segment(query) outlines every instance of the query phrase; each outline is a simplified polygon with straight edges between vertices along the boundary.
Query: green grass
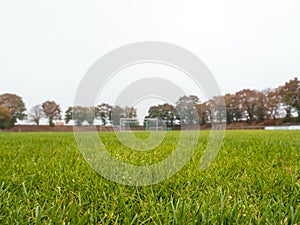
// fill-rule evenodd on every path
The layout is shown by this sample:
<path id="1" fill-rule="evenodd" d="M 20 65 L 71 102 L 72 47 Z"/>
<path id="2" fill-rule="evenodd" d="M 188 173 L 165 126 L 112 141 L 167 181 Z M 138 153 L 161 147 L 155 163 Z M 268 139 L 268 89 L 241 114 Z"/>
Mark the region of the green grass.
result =
<path id="1" fill-rule="evenodd" d="M 0 224 L 139 224 L 300 224 L 300 132 L 294 131 L 227 131 L 222 148 L 216 159 L 207 170 L 200 172 L 198 168 L 200 158 L 207 143 L 209 132 L 202 131 L 197 149 L 192 159 L 179 173 L 162 183 L 144 187 L 135 187 L 118 184 L 110 181 L 97 174 L 84 160 L 77 146 L 72 133 L 0 133 Z M 121 161 L 134 164 L 150 164 L 171 154 L 178 140 L 179 132 L 168 132 L 166 139 L 157 151 L 147 152 L 133 152 L 121 145 L 112 133 L 101 133 L 104 143 L 110 146 L 107 150 Z M 135 135 L 141 138 L 149 134 L 138 133 Z"/>

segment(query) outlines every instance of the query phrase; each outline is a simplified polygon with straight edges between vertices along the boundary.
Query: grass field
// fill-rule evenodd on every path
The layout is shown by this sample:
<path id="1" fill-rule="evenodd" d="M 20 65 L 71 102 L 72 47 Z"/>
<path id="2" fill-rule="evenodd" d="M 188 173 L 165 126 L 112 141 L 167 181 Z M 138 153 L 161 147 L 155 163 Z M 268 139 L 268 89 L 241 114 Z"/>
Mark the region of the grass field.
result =
<path id="1" fill-rule="evenodd" d="M 126 186 L 112 182 L 98 175 L 84 160 L 77 146 L 72 133 L 0 133 L 0 224 L 135 224 L 300 224 L 300 132 L 294 131 L 227 131 L 222 148 L 216 159 L 207 170 L 200 172 L 198 168 L 200 158 L 208 139 L 208 132 L 203 131 L 196 151 L 192 159 L 179 173 L 162 183 L 150 186 L 142 187 Z M 109 146 L 109 151 L 116 157 L 124 161 L 139 164 L 143 159 L 147 163 L 151 163 L 149 153 L 129 153 L 129 149 L 123 148 L 112 133 L 100 133 L 101 137 Z M 178 138 L 179 132 L 168 132 L 166 140 L 157 151 L 160 158 L 172 153 L 172 144 L 175 145 Z M 148 134 L 138 133 L 142 139 Z"/>

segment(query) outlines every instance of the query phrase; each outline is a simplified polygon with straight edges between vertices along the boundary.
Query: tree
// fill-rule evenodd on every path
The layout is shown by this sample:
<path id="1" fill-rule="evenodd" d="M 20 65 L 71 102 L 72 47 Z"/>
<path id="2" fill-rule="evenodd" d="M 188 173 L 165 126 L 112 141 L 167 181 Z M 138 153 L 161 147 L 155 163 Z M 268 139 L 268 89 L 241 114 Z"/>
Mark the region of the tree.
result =
<path id="1" fill-rule="evenodd" d="M 219 123 L 226 122 L 226 108 L 225 104 L 224 97 L 220 95 L 221 96 L 214 96 L 212 99 L 208 100 L 208 105 L 207 110 L 210 111 L 211 122 Z"/>
<path id="2" fill-rule="evenodd" d="M 190 96 L 184 96 L 180 97 L 176 104 L 176 109 L 180 117 L 181 124 L 193 124 L 197 123 L 198 119 L 196 108 L 196 104 L 199 102 L 199 98 L 198 97 L 193 95 L 188 95 Z"/>
<path id="3" fill-rule="evenodd" d="M 85 107 L 85 120 L 89 125 L 93 125 L 94 124 L 95 116 L 95 107 Z"/>
<path id="4" fill-rule="evenodd" d="M 93 125 L 94 124 L 95 114 L 95 107 L 89 107 L 76 106 L 72 107 L 68 107 L 68 108 L 65 113 L 65 121 L 67 125 L 71 120 L 75 120 L 74 121 L 77 126 L 81 126 L 85 120 L 89 125 Z"/>
<path id="5" fill-rule="evenodd" d="M 72 118 L 77 126 L 81 126 L 82 124 L 86 119 L 86 108 L 84 107 L 78 106 L 76 106 L 72 108 Z"/>
<path id="6" fill-rule="evenodd" d="M 12 116 L 10 122 L 12 127 L 17 121 L 17 119 L 22 120 L 26 117 L 26 114 L 24 113 L 26 110 L 25 105 L 21 97 L 17 95 L 8 93 L 6 94 L 4 94 L 0 95 L 0 105 L 6 107 L 10 112 Z"/>
<path id="7" fill-rule="evenodd" d="M 260 97 L 261 96 L 258 91 L 255 90 L 245 89 L 236 93 L 236 96 L 238 101 L 241 108 L 242 114 L 244 118 L 249 122 L 247 123 L 252 123 L 256 117 L 256 113 L 258 102 L 258 100 Z"/>
<path id="8" fill-rule="evenodd" d="M 126 114 L 126 117 L 129 118 L 136 118 L 137 116 L 137 112 L 136 108 L 127 106 L 126 107 L 125 105 L 124 110 Z"/>
<path id="9" fill-rule="evenodd" d="M 275 120 L 276 118 L 279 114 L 279 108 L 281 101 L 281 97 L 278 89 L 267 89 L 263 91 L 263 92 L 266 97 L 266 102 L 265 104 L 267 112 L 267 116 Z"/>
<path id="10" fill-rule="evenodd" d="M 226 109 L 227 120 L 227 124 L 229 124 L 233 122 L 240 121 L 242 117 L 241 106 L 241 105 L 238 98 L 235 94 L 226 94 L 224 97 Z"/>
<path id="11" fill-rule="evenodd" d="M 286 112 L 286 115 L 285 120 L 289 122 L 292 115 L 292 112 L 293 108 L 297 109 L 298 115 L 299 118 L 300 116 L 300 81 L 296 78 L 294 78 L 294 79 L 287 82 L 283 85 L 278 88 L 281 98 L 282 104 Z"/>
<path id="12" fill-rule="evenodd" d="M 48 118 L 49 122 L 49 126 L 54 126 L 53 120 L 60 119 L 61 119 L 61 113 L 60 106 L 54 101 L 47 101 L 42 104 L 43 113 L 45 114 L 46 118 Z"/>
<path id="13" fill-rule="evenodd" d="M 7 107 L 3 106 L 0 105 L 0 129 L 6 129 L 11 127 L 12 126 L 11 121 L 11 119 L 12 115 L 10 111 Z"/>
<path id="14" fill-rule="evenodd" d="M 177 119 L 177 112 L 174 106 L 170 104 L 166 103 L 162 105 L 160 104 L 156 106 L 151 106 L 148 111 L 148 116 L 147 114 L 146 118 L 157 118 L 159 122 L 159 124 L 164 123 L 167 125 L 173 125 L 175 120 Z"/>
<path id="15" fill-rule="evenodd" d="M 124 106 L 126 107 L 117 106 L 115 106 L 111 108 L 111 120 L 113 125 L 120 125 L 120 119 L 123 118 L 136 118 L 137 116 L 136 109 L 132 107 Z"/>
<path id="16" fill-rule="evenodd" d="M 65 111 L 65 115 L 64 119 L 67 125 L 73 118 L 73 107 L 67 107 L 69 108 Z"/>
<path id="17" fill-rule="evenodd" d="M 111 112 L 112 106 L 106 103 L 101 103 L 103 104 L 98 105 L 95 109 L 96 118 L 101 119 L 103 125 L 106 125 L 111 119 Z"/>
<path id="18" fill-rule="evenodd" d="M 111 113 L 111 120 L 113 125 L 120 125 L 120 119 L 122 118 L 126 118 L 126 113 L 124 109 L 120 106 L 114 106 L 113 108 L 112 106 Z"/>
<path id="19" fill-rule="evenodd" d="M 164 105 L 163 103 L 162 110 L 163 114 L 163 118 L 167 126 L 168 125 L 174 125 L 174 121 L 175 121 L 177 117 L 177 113 L 176 109 L 173 105 L 166 103 Z"/>
<path id="20" fill-rule="evenodd" d="M 208 102 L 203 102 L 205 103 L 198 104 L 197 103 L 196 108 L 198 115 L 200 124 L 203 125 L 207 124 L 210 118 L 209 115 L 209 107 L 207 103 Z"/>
<path id="21" fill-rule="evenodd" d="M 73 108 L 73 119 L 75 122 L 75 124 L 79 126 L 83 124 L 84 120 L 85 121 L 90 125 L 93 125 L 95 117 L 95 108 L 93 107 L 86 107 L 76 106 L 74 107 Z"/>
<path id="22" fill-rule="evenodd" d="M 162 105 L 158 105 L 156 106 L 151 106 L 148 111 L 148 115 L 144 118 L 157 118 L 158 120 L 158 122 L 159 124 L 164 123 L 163 120 L 163 118 Z"/>
<path id="23" fill-rule="evenodd" d="M 28 114 L 28 116 L 29 120 L 35 123 L 37 124 L 35 125 L 39 125 L 40 119 L 44 116 L 42 107 L 40 104 L 38 105 L 33 106 Z"/>
<path id="24" fill-rule="evenodd" d="M 268 116 L 268 109 L 267 105 L 268 101 L 266 93 L 257 91 L 255 96 L 256 98 L 257 103 L 255 107 L 254 112 L 255 119 L 259 122 L 261 122 L 265 120 Z"/>

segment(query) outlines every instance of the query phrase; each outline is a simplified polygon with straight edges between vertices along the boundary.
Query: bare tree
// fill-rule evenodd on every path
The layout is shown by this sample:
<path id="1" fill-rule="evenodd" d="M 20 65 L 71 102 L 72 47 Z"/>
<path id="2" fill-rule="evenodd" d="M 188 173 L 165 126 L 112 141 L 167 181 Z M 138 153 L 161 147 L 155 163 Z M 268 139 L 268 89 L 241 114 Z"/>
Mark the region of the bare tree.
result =
<path id="1" fill-rule="evenodd" d="M 29 121 L 31 121 L 35 123 L 37 124 L 35 125 L 39 125 L 40 120 L 44 115 L 42 105 L 38 104 L 38 105 L 33 106 L 29 112 L 28 115 Z"/>

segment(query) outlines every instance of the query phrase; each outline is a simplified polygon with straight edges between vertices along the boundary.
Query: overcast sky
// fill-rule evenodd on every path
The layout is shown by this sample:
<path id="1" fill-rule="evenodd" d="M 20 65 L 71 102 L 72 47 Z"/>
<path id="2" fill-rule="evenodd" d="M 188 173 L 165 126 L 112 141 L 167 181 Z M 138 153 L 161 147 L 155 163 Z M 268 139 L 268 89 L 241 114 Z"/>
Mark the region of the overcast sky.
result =
<path id="1" fill-rule="evenodd" d="M 16 93 L 22 97 L 28 109 L 46 100 L 55 100 L 61 105 L 63 110 L 73 104 L 76 91 L 81 79 L 90 66 L 103 55 L 116 48 L 129 43 L 143 41 L 160 41 L 169 42 L 185 48 L 196 54 L 209 68 L 215 77 L 223 93 L 232 93 L 244 88 L 254 88 L 259 90 L 269 87 L 275 87 L 294 77 L 300 77 L 300 0 L 286 0 L 282 1 L 270 0 L 217 0 L 203 1 L 153 0 L 149 1 L 137 0 L 112 0 L 108 1 L 90 0 L 43 1 L 39 0 L 13 0 L 7 1 L 1 0 L 0 8 L 0 93 Z M 118 90 L 118 81 L 115 86 Z M 119 83 L 121 89 L 123 83 Z"/>

